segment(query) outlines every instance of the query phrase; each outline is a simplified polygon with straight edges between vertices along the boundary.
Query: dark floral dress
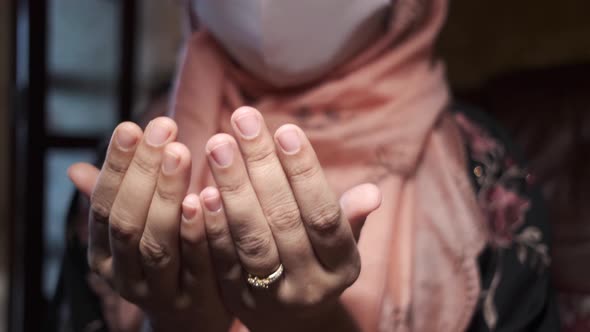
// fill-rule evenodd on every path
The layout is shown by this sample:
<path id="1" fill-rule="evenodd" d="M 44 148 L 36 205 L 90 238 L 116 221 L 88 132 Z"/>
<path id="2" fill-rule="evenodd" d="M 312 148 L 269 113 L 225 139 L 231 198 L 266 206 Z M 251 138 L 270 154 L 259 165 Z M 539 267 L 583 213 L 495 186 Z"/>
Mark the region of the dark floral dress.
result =
<path id="1" fill-rule="evenodd" d="M 486 217 L 486 223 L 490 236 L 489 243 L 479 259 L 482 287 L 479 306 L 471 324 L 470 331 L 560 331 L 558 312 L 551 287 L 548 268 L 550 264 L 549 247 L 549 231 L 542 199 L 536 187 L 534 175 L 528 170 L 520 155 L 503 132 L 485 115 L 472 108 L 458 106 L 454 115 L 466 142 L 466 147 L 470 161 L 468 165 L 479 204 Z"/>

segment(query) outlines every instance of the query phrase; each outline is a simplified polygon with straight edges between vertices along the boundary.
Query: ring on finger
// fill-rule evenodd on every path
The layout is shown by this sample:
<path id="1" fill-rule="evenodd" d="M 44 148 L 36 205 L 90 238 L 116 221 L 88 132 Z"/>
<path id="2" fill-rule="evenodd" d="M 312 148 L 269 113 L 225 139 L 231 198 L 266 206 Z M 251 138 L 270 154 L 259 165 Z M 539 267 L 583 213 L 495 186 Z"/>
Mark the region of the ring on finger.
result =
<path id="1" fill-rule="evenodd" d="M 260 277 L 247 273 L 247 280 L 248 284 L 254 288 L 264 289 L 268 289 L 270 285 L 277 281 L 282 275 L 284 271 L 283 265 L 281 263 L 277 269 L 266 277 Z"/>

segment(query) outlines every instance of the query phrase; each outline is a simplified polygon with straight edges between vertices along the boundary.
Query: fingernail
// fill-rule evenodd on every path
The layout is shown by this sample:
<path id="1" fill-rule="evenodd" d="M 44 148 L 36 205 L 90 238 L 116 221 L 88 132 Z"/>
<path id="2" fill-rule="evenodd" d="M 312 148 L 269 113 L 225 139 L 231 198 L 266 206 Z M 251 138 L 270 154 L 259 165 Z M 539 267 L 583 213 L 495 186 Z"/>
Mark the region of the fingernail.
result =
<path id="1" fill-rule="evenodd" d="M 288 154 L 292 154 L 297 153 L 300 149 L 301 145 L 301 141 L 298 133 L 296 129 L 292 128 L 288 128 L 280 131 L 277 136 L 278 141 L 281 148 L 284 152 Z"/>
<path id="2" fill-rule="evenodd" d="M 240 113 L 235 120 L 237 127 L 240 133 L 243 137 L 249 139 L 254 138 L 259 135 L 260 129 L 260 122 L 259 118 L 253 110 L 246 108 L 239 110 Z"/>
<path id="3" fill-rule="evenodd" d="M 138 137 L 133 135 L 127 131 L 121 128 L 120 127 L 115 134 L 115 139 L 119 147 L 123 150 L 129 150 L 133 148 L 137 143 L 138 139 Z"/>
<path id="4" fill-rule="evenodd" d="M 146 136 L 147 143 L 155 147 L 161 146 L 167 141 L 171 134 L 171 131 L 169 127 L 162 124 L 162 123 L 153 122 L 148 126 L 147 133 L 147 138 Z"/>
<path id="5" fill-rule="evenodd" d="M 182 204 L 182 213 L 185 221 L 189 221 L 195 217 L 197 213 L 199 206 L 199 200 L 198 196 L 194 194 L 191 194 L 185 198 Z"/>
<path id="6" fill-rule="evenodd" d="M 218 191 L 211 187 L 207 187 L 209 188 L 204 189 L 202 193 L 203 202 L 207 210 L 211 212 L 216 212 L 221 210 L 221 199 Z"/>
<path id="7" fill-rule="evenodd" d="M 223 143 L 216 146 L 211 150 L 210 154 L 214 161 L 221 167 L 227 167 L 232 163 L 233 159 L 233 151 L 232 147 L 230 143 Z"/>
<path id="8" fill-rule="evenodd" d="M 162 164 L 162 170 L 164 174 L 169 175 L 170 175 L 175 172 L 179 165 L 180 161 L 181 158 L 177 155 L 167 150 L 164 154 Z"/>

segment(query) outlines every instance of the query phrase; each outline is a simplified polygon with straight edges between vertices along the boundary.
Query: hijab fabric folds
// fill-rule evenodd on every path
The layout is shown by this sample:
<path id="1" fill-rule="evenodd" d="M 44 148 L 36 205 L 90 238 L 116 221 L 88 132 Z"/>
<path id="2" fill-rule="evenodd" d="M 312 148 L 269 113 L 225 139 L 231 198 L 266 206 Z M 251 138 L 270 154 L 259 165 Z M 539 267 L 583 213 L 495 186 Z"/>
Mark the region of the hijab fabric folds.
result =
<path id="1" fill-rule="evenodd" d="M 467 327 L 475 308 L 480 291 L 477 257 L 485 245 L 486 237 L 481 215 L 467 172 L 463 141 L 448 109 L 450 98 L 443 64 L 434 60 L 433 46 L 446 17 L 447 0 L 399 0 L 394 3 L 388 30 L 380 40 L 320 81 L 295 89 L 277 90 L 254 78 L 234 64 L 204 28 L 194 32 L 187 44 L 182 59 L 170 114 L 179 124 L 179 140 L 187 145 L 193 154 L 193 191 L 212 183 L 205 158 L 204 147 L 208 138 L 218 132 L 231 132 L 229 119 L 232 111 L 243 105 L 255 106 L 263 115 L 272 132 L 284 123 L 296 123 L 305 131 L 317 152 L 333 190 L 338 194 L 358 184 L 371 181 L 379 186 L 383 195 L 383 206 L 368 217 L 359 241 L 362 269 L 359 280 L 342 295 L 342 301 L 362 331 L 462 331 Z"/>

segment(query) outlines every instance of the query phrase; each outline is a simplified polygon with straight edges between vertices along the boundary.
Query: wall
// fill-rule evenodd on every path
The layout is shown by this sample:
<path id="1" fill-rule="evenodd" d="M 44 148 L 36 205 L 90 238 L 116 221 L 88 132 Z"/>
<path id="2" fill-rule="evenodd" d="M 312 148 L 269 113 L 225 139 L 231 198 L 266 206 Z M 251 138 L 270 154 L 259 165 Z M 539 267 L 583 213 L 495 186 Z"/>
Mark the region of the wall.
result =
<path id="1" fill-rule="evenodd" d="M 522 68 L 532 68 L 549 66 L 566 63 L 590 62 L 590 20 L 587 15 L 590 11 L 590 1 L 584 0 L 553 1 L 547 0 L 449 0 L 451 5 L 448 23 L 443 33 L 440 44 L 440 51 L 447 60 L 450 78 L 455 87 L 471 87 L 479 84 L 490 76 Z"/>

